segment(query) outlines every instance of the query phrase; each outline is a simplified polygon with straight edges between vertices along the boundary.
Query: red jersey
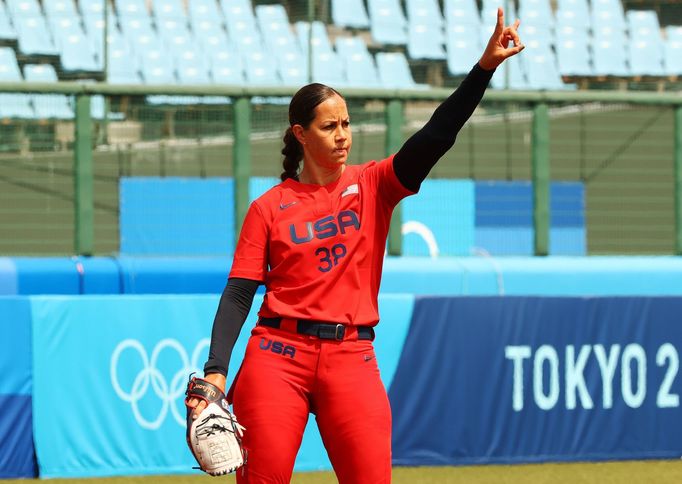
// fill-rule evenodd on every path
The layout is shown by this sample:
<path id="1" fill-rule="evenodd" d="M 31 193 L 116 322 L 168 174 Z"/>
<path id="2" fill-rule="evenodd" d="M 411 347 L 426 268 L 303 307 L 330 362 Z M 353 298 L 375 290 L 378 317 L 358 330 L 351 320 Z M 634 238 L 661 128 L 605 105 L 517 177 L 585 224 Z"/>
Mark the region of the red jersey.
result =
<path id="1" fill-rule="evenodd" d="M 388 230 L 393 209 L 401 199 L 414 193 L 401 184 L 393 171 L 393 156 L 379 162 L 371 161 L 362 165 L 347 165 L 339 180 L 324 186 L 304 184 L 292 179 L 288 179 L 269 190 L 251 204 L 244 220 L 229 276 L 265 282 L 266 292 L 258 315 L 264 317 L 284 317 L 325 321 L 355 325 L 375 325 L 379 319 L 377 302 Z"/>

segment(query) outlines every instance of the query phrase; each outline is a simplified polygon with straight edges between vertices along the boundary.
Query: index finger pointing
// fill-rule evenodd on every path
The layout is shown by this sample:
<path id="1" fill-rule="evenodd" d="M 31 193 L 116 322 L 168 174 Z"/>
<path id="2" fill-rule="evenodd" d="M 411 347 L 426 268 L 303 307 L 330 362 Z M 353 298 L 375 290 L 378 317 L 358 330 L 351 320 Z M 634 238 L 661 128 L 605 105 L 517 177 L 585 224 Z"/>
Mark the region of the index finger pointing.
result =
<path id="1" fill-rule="evenodd" d="M 497 34 L 501 33 L 504 27 L 504 13 L 502 7 L 498 7 L 497 12 L 497 20 L 495 30 Z"/>

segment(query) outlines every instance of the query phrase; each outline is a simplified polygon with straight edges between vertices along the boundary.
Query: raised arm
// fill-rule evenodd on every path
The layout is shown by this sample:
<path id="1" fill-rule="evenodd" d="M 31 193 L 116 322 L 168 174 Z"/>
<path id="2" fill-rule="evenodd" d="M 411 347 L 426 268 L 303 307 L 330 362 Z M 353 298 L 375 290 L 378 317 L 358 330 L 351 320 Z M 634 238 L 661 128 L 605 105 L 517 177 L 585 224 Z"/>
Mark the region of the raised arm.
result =
<path id="1" fill-rule="evenodd" d="M 448 97 L 434 112 L 429 121 L 418 131 L 408 139 L 394 157 L 393 165 L 396 176 L 405 187 L 416 192 L 434 165 L 453 145 L 459 131 L 474 111 L 481 100 L 495 69 L 506 59 L 520 52 L 524 47 L 519 38 L 517 31 L 520 21 L 518 20 L 511 26 L 505 27 L 503 10 L 498 7 L 496 27 L 480 59 L 453 94 Z"/>

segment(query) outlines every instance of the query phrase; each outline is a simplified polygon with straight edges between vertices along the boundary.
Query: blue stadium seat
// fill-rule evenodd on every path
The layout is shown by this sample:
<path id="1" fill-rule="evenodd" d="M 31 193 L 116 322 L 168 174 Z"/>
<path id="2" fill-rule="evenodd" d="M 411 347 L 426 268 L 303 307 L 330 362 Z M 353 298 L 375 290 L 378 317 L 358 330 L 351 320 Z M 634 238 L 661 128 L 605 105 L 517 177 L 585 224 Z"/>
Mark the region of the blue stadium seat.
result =
<path id="1" fill-rule="evenodd" d="M 478 8 L 476 4 L 476 0 L 445 0 L 444 7 L 444 17 L 446 25 L 446 28 L 450 28 L 465 25 L 471 25 L 477 27 L 480 25 L 480 16 Z"/>
<path id="2" fill-rule="evenodd" d="M 276 56 L 280 56 L 290 52 L 296 54 L 300 54 L 300 48 L 296 38 L 292 32 L 288 18 L 283 6 L 279 5 L 261 5 L 256 8 L 256 16 L 264 42 L 269 51 Z"/>
<path id="3" fill-rule="evenodd" d="M 446 41 L 447 49 L 447 64 L 449 73 L 456 76 L 467 74 L 479 59 L 482 52 L 479 39 L 479 25 L 474 26 L 470 24 L 462 24 L 455 26 L 448 26 Z"/>
<path id="4" fill-rule="evenodd" d="M 15 94 L 0 93 L 0 119 L 13 118 L 31 119 L 35 117 L 34 111 L 31 103 L 31 99 L 29 95 L 19 93 Z M 9 47 L 0 47 L 0 81 L 23 81 L 14 50 Z"/>
<path id="5" fill-rule="evenodd" d="M 434 30 L 440 29 L 441 33 L 445 25 L 445 22 L 439 6 L 437 0 L 406 0 L 405 4 L 408 22 L 414 25 L 427 25 Z"/>
<path id="6" fill-rule="evenodd" d="M 108 65 L 107 82 L 114 84 L 141 84 L 142 80 L 139 71 L 139 62 L 137 58 L 127 42 L 121 34 L 114 34 L 110 36 L 108 48 Z"/>
<path id="7" fill-rule="evenodd" d="M 520 56 L 525 69 L 529 89 L 552 90 L 562 90 L 576 87 L 573 85 L 568 85 L 563 82 L 556 63 L 555 55 L 548 45 L 535 40 L 526 43 L 527 47 L 523 56 Z"/>
<path id="8" fill-rule="evenodd" d="M 104 33 L 104 17 L 93 14 L 82 17 L 85 29 L 85 33 L 87 37 L 93 52 L 97 61 L 98 69 L 103 69 L 104 43 L 103 45 Z M 115 36 L 123 37 L 116 23 L 115 16 L 111 15 L 108 19 L 109 24 L 108 31 L 109 41 Z"/>
<path id="9" fill-rule="evenodd" d="M 521 18 L 524 26 L 524 33 L 527 26 L 543 26 L 550 29 L 554 26 L 554 16 L 548 0 L 519 0 L 519 18 Z"/>
<path id="10" fill-rule="evenodd" d="M 149 19 L 150 17 L 149 13 L 145 4 L 145 0 L 116 0 L 115 4 L 117 13 L 119 18 L 133 19 Z"/>
<path id="11" fill-rule="evenodd" d="M 227 36 L 225 32 L 218 23 L 208 19 L 196 19 L 191 21 L 195 42 L 202 52 L 206 55 L 207 59 L 210 59 L 213 53 L 228 50 L 230 47 Z"/>
<path id="12" fill-rule="evenodd" d="M 350 87 L 381 87 L 375 62 L 367 47 L 364 40 L 358 36 L 353 37 L 337 37 L 335 41 L 335 47 L 337 54 L 342 61 L 346 72 L 347 84 Z"/>
<path id="13" fill-rule="evenodd" d="M 104 7 L 105 3 L 100 0 L 78 0 L 79 9 L 85 21 L 85 17 L 93 16 L 103 20 L 104 16 Z M 109 16 L 114 18 L 114 14 Z M 114 13 L 111 10 L 110 12 L 112 14 Z"/>
<path id="14" fill-rule="evenodd" d="M 656 11 L 652 10 L 631 10 L 626 13 L 626 20 L 630 34 L 634 33 L 646 35 L 655 35 L 660 37 L 660 25 Z"/>
<path id="15" fill-rule="evenodd" d="M 193 0 L 187 3 L 189 17 L 191 22 L 201 19 L 207 19 L 222 24 L 224 20 L 224 16 L 222 10 L 218 8 L 218 3 L 214 0 Z"/>
<path id="16" fill-rule="evenodd" d="M 6 10 L 4 4 L 0 1 L 0 40 L 9 40 L 16 41 L 17 37 L 16 31 L 11 23 L 10 19 L 9 14 Z"/>
<path id="17" fill-rule="evenodd" d="M 588 34 L 581 29 L 576 29 L 564 26 L 562 31 L 557 31 L 556 36 L 555 46 L 557 57 L 559 73 L 565 76 L 592 76 L 594 73 L 590 62 L 589 39 Z M 572 29 L 572 32 L 567 32 L 566 29 Z"/>
<path id="18" fill-rule="evenodd" d="M 277 65 L 279 74 L 282 80 L 282 84 L 286 86 L 300 86 L 308 83 L 308 78 L 307 59 L 303 58 L 300 52 L 296 51 L 288 51 L 276 56 Z"/>
<path id="19" fill-rule="evenodd" d="M 209 72 L 209 67 L 202 55 L 198 54 L 198 48 L 189 45 L 185 50 L 177 53 L 175 64 L 179 83 L 187 85 L 211 84 L 212 82 Z"/>
<path id="20" fill-rule="evenodd" d="M 47 0 L 43 2 L 43 7 L 48 20 L 61 17 L 66 17 L 72 19 L 76 19 L 78 16 L 73 0 Z"/>
<path id="21" fill-rule="evenodd" d="M 508 89 L 515 90 L 525 90 L 530 89 L 522 64 L 520 60 L 520 56 L 515 56 L 508 59 L 500 66 L 497 69 L 491 80 L 491 87 L 495 89 L 507 89 L 507 69 L 508 71 Z"/>
<path id="22" fill-rule="evenodd" d="M 607 25 L 615 29 L 625 29 L 626 25 L 623 7 L 620 0 L 592 0 L 590 16 L 591 23 L 594 28 Z"/>
<path id="23" fill-rule="evenodd" d="M 228 50 L 213 51 L 211 57 L 211 64 L 210 71 L 214 84 L 241 85 L 245 84 L 244 67 L 241 56 L 233 49 L 226 49 Z"/>
<path id="24" fill-rule="evenodd" d="M 189 29 L 186 21 L 168 18 L 164 18 L 156 21 L 158 35 L 160 40 L 172 47 L 177 44 L 182 45 L 187 43 L 193 37 Z"/>
<path id="25" fill-rule="evenodd" d="M 413 78 L 406 58 L 401 52 L 378 52 L 376 56 L 377 69 L 379 73 L 379 77 L 382 87 L 386 88 L 401 89 L 411 89 L 427 87 L 416 83 Z"/>
<path id="26" fill-rule="evenodd" d="M 443 35 L 440 27 L 436 26 L 431 27 L 425 24 L 414 24 L 410 22 L 408 30 L 408 36 L 407 51 L 410 58 L 415 59 L 442 60 L 446 59 L 446 55 L 443 46 Z"/>
<path id="27" fill-rule="evenodd" d="M 669 76 L 682 76 L 682 35 L 678 37 L 674 36 L 667 39 L 664 45 L 664 58 L 665 74 Z"/>
<path id="28" fill-rule="evenodd" d="M 36 94 L 31 96 L 36 115 L 39 119 L 74 119 L 74 114 L 73 109 L 69 100 L 66 95 L 52 94 Z M 24 65 L 24 76 L 27 81 L 38 82 L 57 82 L 57 75 L 53 67 L 48 64 L 32 65 L 34 64 Z"/>
<path id="29" fill-rule="evenodd" d="M 577 15 L 588 16 L 590 12 L 589 5 L 587 0 L 557 0 L 557 10 L 562 10 L 575 12 Z"/>
<path id="30" fill-rule="evenodd" d="M 368 7 L 370 19 L 370 29 L 372 37 L 376 42 L 384 44 L 403 45 L 407 44 L 407 21 L 398 0 L 368 0 Z"/>
<path id="31" fill-rule="evenodd" d="M 238 41 L 241 36 L 252 34 L 256 31 L 256 21 L 251 4 L 250 0 L 221 0 L 220 4 L 225 18 L 225 24 L 227 28 L 229 38 L 234 42 Z"/>
<path id="32" fill-rule="evenodd" d="M 86 36 L 77 17 L 63 16 L 52 16 L 50 22 L 52 31 L 56 45 L 60 52 L 61 66 L 66 71 L 89 71 L 93 72 L 99 70 L 100 66 L 96 60 L 92 45 Z"/>
<path id="33" fill-rule="evenodd" d="M 574 10 L 563 9 L 559 9 L 555 12 L 556 26 L 569 26 L 583 29 L 586 33 L 591 27 L 591 23 L 589 14 L 581 14 Z"/>
<path id="34" fill-rule="evenodd" d="M 332 21 L 336 26 L 355 29 L 368 29 L 370 26 L 369 18 L 363 0 L 331 0 L 331 9 Z"/>
<path id="35" fill-rule="evenodd" d="M 344 87 L 347 83 L 344 66 L 340 59 L 332 50 L 328 52 L 314 52 L 313 61 L 313 81 L 328 85 L 334 88 L 339 88 Z"/>
<path id="36" fill-rule="evenodd" d="M 312 39 L 314 52 L 331 52 L 332 48 L 325 25 L 321 22 L 315 21 L 312 28 Z M 308 54 L 309 32 L 310 30 L 309 23 L 300 21 L 295 23 L 295 27 L 301 51 L 306 58 Z"/>
<path id="37" fill-rule="evenodd" d="M 530 41 L 537 41 L 546 45 L 553 45 L 554 41 L 554 36 L 550 27 L 549 24 L 533 24 L 531 25 L 524 25 L 521 35 L 524 43 L 525 44 Z"/>
<path id="38" fill-rule="evenodd" d="M 662 41 L 655 40 L 650 37 L 636 37 L 629 41 L 627 45 L 630 70 L 630 74 L 637 76 L 647 75 L 650 76 L 661 76 L 665 74 L 663 65 L 664 47 Z"/>
<path id="39" fill-rule="evenodd" d="M 261 85 L 276 86 L 281 85 L 281 80 L 278 76 L 276 68 L 273 64 L 270 57 L 263 51 L 256 51 L 254 50 L 243 56 L 245 66 L 246 82 L 250 85 Z"/>
<path id="40" fill-rule="evenodd" d="M 665 27 L 665 31 L 666 39 L 671 40 L 673 39 L 682 40 L 682 26 L 676 26 L 673 25 Z"/>
<path id="41" fill-rule="evenodd" d="M 620 37 L 616 36 L 613 37 L 605 37 L 593 39 L 592 45 L 594 74 L 598 76 L 629 76 L 630 74 L 626 61 L 627 51 L 624 47 L 626 43 L 622 43 L 612 40 Z"/>
<path id="42" fill-rule="evenodd" d="M 31 17 L 42 16 L 43 13 L 37 0 L 6 0 L 7 7 L 10 15 L 13 19 L 17 19 L 21 17 Z"/>
<path id="43" fill-rule="evenodd" d="M 58 55 L 59 53 L 55 46 L 46 23 L 44 17 L 41 15 L 36 17 L 22 16 L 14 18 L 14 23 L 17 33 L 19 51 L 24 54 L 35 55 Z"/>
<path id="44" fill-rule="evenodd" d="M 171 19 L 179 21 L 186 21 L 188 16 L 183 5 L 182 0 L 154 0 L 152 7 L 153 16 L 157 19 Z M 194 0 L 187 3 L 191 4 Z"/>

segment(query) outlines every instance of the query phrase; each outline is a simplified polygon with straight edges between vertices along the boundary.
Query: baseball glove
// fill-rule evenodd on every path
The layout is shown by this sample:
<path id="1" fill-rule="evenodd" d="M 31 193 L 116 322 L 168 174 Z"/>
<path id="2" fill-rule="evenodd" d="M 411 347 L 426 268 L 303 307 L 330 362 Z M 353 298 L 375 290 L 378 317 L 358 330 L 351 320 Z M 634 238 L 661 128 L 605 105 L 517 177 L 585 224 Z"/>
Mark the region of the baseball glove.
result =
<path id="1" fill-rule="evenodd" d="M 245 463 L 245 454 L 241 446 L 241 438 L 245 429 L 237 421 L 236 416 L 229 411 L 229 405 L 224 394 L 218 387 L 207 381 L 191 376 L 187 386 L 185 404 L 192 398 L 197 398 L 206 402 L 207 406 L 196 418 L 192 419 L 193 408 L 187 406 L 187 443 L 201 470 L 213 476 L 226 474 L 234 471 Z"/>

